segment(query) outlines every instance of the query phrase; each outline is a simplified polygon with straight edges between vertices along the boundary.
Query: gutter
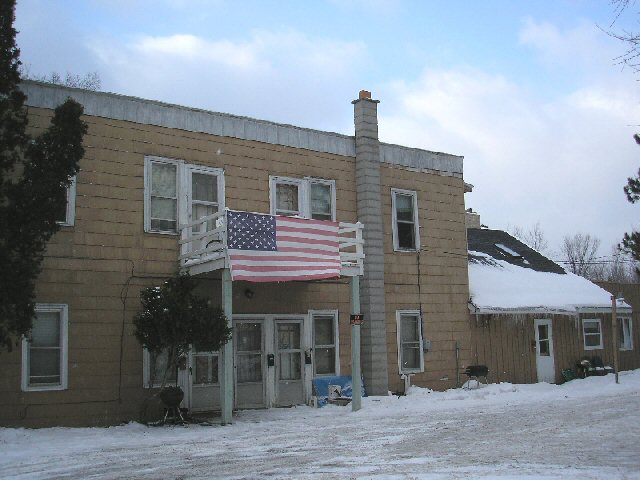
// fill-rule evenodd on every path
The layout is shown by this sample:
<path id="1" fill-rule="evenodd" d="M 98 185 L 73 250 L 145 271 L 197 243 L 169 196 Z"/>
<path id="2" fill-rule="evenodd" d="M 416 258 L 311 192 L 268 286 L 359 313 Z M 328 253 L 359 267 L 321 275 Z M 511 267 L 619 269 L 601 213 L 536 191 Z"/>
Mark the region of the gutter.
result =
<path id="1" fill-rule="evenodd" d="M 528 314 L 544 313 L 577 316 L 584 313 L 611 313 L 611 306 L 602 306 L 596 305 L 588 306 L 575 306 L 571 309 L 557 307 L 533 306 L 514 307 L 512 308 L 478 306 L 469 301 L 468 306 L 471 314 L 491 314 L 495 315 Z M 616 311 L 621 314 L 632 314 L 632 308 L 626 304 L 619 304 Z"/>

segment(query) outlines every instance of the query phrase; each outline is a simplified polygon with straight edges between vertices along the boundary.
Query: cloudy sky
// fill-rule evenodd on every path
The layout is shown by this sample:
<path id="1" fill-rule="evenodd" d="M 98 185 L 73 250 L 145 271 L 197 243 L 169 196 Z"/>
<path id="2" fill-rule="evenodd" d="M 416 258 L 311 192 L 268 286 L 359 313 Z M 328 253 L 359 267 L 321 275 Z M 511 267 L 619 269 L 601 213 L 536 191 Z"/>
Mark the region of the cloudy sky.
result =
<path id="1" fill-rule="evenodd" d="M 616 65 L 615 58 L 624 53 L 626 46 L 604 34 L 615 18 L 614 8 L 605 0 L 468 1 L 336 0 L 277 1 L 273 0 L 17 0 L 16 22 L 21 59 L 30 75 L 98 72 L 103 90 L 353 135 L 352 101 L 360 89 L 370 89 L 379 104 L 380 137 L 383 141 L 465 156 L 465 180 L 474 185 L 474 192 L 466 195 L 467 206 L 481 213 L 482 222 L 492 228 L 508 229 L 516 225 L 527 229 L 539 221 L 554 250 L 558 250 L 563 236 L 580 232 L 594 234 L 601 239 L 603 256 L 630 228 L 640 226 L 640 206 L 628 205 L 621 188 L 640 165 L 640 150 L 631 137 L 640 127 L 640 75 Z M 619 16 L 613 29 L 640 30 L 639 15 L 633 10 Z"/>

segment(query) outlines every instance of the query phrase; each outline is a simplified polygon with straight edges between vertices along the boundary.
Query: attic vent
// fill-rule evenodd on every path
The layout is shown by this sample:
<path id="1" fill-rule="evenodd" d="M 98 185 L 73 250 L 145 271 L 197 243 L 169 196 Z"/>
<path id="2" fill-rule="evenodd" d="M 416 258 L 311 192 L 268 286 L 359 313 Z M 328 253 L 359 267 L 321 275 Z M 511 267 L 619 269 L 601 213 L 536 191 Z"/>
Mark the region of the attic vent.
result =
<path id="1" fill-rule="evenodd" d="M 504 245 L 496 242 L 495 246 L 503 253 L 513 258 L 521 259 L 522 255 L 518 253 Z"/>

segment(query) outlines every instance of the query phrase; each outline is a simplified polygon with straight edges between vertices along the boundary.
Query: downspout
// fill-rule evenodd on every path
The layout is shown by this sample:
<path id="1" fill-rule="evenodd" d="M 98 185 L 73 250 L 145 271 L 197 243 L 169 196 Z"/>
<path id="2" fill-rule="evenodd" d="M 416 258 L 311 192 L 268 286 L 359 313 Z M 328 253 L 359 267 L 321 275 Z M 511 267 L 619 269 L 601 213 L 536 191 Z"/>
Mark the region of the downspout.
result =
<path id="1" fill-rule="evenodd" d="M 456 366 L 456 388 L 459 388 L 460 384 L 460 377 L 459 356 L 459 343 L 460 342 L 456 341 L 455 346 Z"/>

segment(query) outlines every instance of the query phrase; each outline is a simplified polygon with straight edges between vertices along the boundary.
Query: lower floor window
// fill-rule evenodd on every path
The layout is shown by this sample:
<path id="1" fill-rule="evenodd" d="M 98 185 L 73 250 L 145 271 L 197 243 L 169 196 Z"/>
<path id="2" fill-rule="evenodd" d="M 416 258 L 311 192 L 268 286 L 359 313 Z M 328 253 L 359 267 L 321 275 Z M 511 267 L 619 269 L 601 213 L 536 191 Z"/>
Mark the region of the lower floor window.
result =
<path id="1" fill-rule="evenodd" d="M 583 332 L 584 346 L 585 350 L 602 349 L 603 347 L 601 320 L 599 319 L 583 319 Z"/>
<path id="2" fill-rule="evenodd" d="M 219 358 L 217 352 L 197 352 L 192 353 L 192 361 L 191 365 L 194 385 L 202 385 L 219 384 Z"/>
<path id="3" fill-rule="evenodd" d="M 397 311 L 398 358 L 400 373 L 415 373 L 424 371 L 423 361 L 422 334 L 421 316 L 419 311 L 407 310 Z"/>
<path id="4" fill-rule="evenodd" d="M 313 323 L 314 365 L 314 371 L 315 375 L 338 375 L 337 346 L 337 315 L 333 312 L 329 313 L 316 313 L 312 314 Z"/>
<path id="5" fill-rule="evenodd" d="M 40 390 L 59 390 L 66 389 L 68 381 L 67 354 L 68 306 L 63 304 L 37 304 L 31 330 L 22 343 L 22 387 L 23 391 Z"/>
<path id="6" fill-rule="evenodd" d="M 619 339 L 619 346 L 620 350 L 633 350 L 632 331 L 632 322 L 631 318 L 627 317 L 623 317 L 619 319 L 618 331 Z"/>
<path id="7" fill-rule="evenodd" d="M 174 366 L 167 371 L 169 359 L 168 356 L 168 351 L 165 350 L 159 353 L 151 352 L 145 349 L 144 348 L 143 361 L 144 369 L 143 376 L 144 386 L 148 388 L 161 386 L 166 373 L 166 385 L 175 385 L 177 381 L 177 366 Z"/>

